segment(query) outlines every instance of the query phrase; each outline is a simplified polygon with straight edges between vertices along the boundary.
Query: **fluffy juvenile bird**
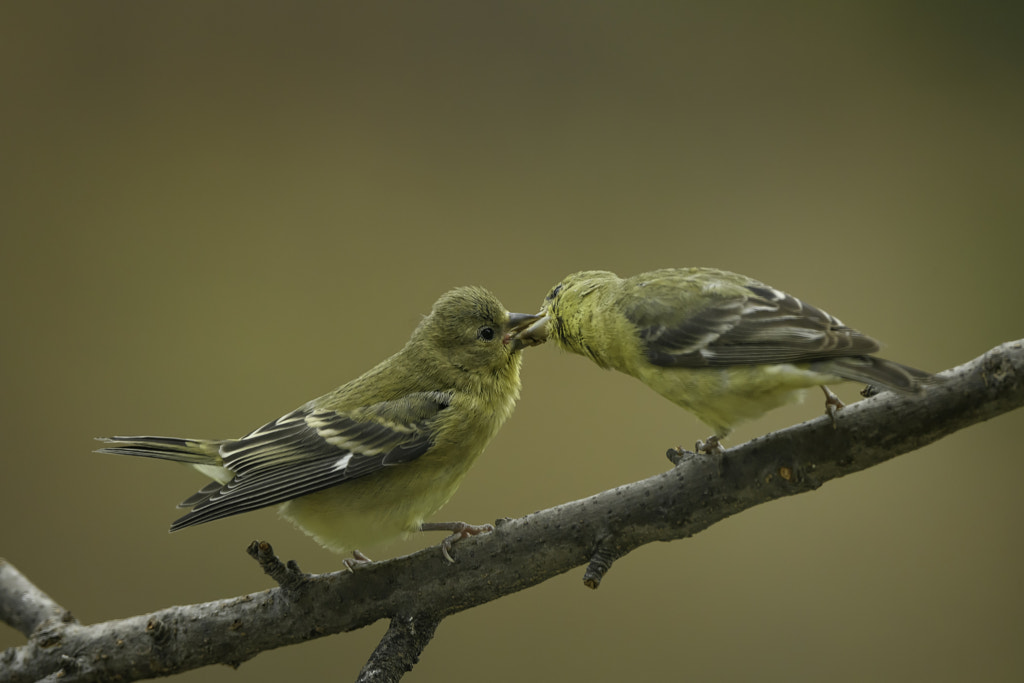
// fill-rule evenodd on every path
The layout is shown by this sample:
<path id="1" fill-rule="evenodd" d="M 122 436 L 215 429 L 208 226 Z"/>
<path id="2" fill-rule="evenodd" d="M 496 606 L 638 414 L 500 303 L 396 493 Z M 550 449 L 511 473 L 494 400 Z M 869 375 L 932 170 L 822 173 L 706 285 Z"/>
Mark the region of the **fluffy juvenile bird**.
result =
<path id="1" fill-rule="evenodd" d="M 272 505 L 322 545 L 336 552 L 352 550 L 357 559 L 366 559 L 358 550 L 420 529 L 454 531 L 441 547 L 448 559 L 451 542 L 467 535 L 491 529 L 459 523 L 423 524 L 423 520 L 437 511 L 451 498 L 467 471 L 513 410 L 520 388 L 521 344 L 514 335 L 540 316 L 509 313 L 491 292 L 474 286 L 446 292 L 436 303 L 401 350 L 361 376 L 238 439 L 210 440 L 139 436 L 100 439 L 112 445 L 98 452 L 167 459 L 188 464 L 215 480 L 178 506 L 192 510 L 171 525 L 171 531 Z"/>
<path id="2" fill-rule="evenodd" d="M 524 344 L 538 344 L 550 337 L 562 349 L 588 357 L 598 365 L 631 375 L 699 418 L 714 429 L 713 446 L 737 424 L 800 398 L 803 389 L 821 385 L 833 407 L 840 402 L 824 385 L 845 380 L 859 381 L 906 393 L 917 393 L 934 377 L 928 373 L 873 356 L 880 344 L 825 312 L 751 278 L 723 270 L 695 267 L 658 270 L 623 279 L 607 271 L 584 271 L 566 277 L 549 292 L 542 306 L 543 317 L 519 335 Z"/>

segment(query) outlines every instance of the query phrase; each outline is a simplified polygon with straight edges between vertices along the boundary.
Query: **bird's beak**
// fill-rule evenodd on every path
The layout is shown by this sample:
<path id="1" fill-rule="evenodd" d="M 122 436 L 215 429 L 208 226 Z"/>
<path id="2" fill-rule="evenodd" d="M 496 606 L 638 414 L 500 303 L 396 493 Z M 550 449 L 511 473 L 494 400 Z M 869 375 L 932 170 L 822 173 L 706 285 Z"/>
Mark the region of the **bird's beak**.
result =
<path id="1" fill-rule="evenodd" d="M 509 319 L 506 333 L 502 339 L 505 344 L 513 343 L 513 351 L 528 346 L 532 346 L 543 342 L 543 339 L 539 341 L 527 340 L 523 340 L 521 335 L 525 330 L 530 329 L 538 324 L 541 319 L 547 319 L 540 314 L 509 313 Z"/>
<path id="2" fill-rule="evenodd" d="M 548 316 L 542 313 L 534 315 L 522 315 L 523 322 L 514 335 L 514 339 L 518 342 L 518 345 L 524 347 L 535 346 L 543 343 L 547 340 L 548 334 L 547 326 L 548 322 Z"/>

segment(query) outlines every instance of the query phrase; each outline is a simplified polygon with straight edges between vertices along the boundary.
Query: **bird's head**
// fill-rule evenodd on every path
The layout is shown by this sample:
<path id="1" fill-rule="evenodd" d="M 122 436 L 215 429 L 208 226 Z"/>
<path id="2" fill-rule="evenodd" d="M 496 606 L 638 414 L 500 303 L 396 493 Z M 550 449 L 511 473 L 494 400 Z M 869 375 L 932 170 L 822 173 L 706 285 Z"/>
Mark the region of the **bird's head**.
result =
<path id="1" fill-rule="evenodd" d="M 580 271 L 568 276 L 552 288 L 544 299 L 538 319 L 520 332 L 516 337 L 524 347 L 542 344 L 551 336 L 560 346 L 567 346 L 575 350 L 572 340 L 576 335 L 572 330 L 578 330 L 580 326 L 576 318 L 587 309 L 579 304 L 587 297 L 608 283 L 620 280 L 612 271 Z"/>
<path id="2" fill-rule="evenodd" d="M 493 371 L 519 362 L 521 349 L 526 345 L 517 338 L 520 332 L 540 318 L 539 314 L 510 313 L 492 293 L 482 287 L 461 287 L 446 293 L 435 303 L 431 312 L 421 323 L 413 336 L 427 339 L 430 347 L 439 350 L 452 365 L 467 371 Z"/>

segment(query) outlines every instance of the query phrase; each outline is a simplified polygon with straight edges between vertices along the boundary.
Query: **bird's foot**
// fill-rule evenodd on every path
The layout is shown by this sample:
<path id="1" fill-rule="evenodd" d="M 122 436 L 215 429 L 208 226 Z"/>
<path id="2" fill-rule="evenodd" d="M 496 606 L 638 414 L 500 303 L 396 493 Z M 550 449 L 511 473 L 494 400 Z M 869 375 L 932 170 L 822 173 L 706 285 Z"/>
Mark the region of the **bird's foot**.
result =
<path id="1" fill-rule="evenodd" d="M 437 522 L 433 523 L 421 523 L 420 531 L 449 531 L 453 533 L 441 543 L 442 555 L 452 564 L 454 560 L 450 552 L 453 544 L 466 538 L 472 536 L 493 532 L 494 526 L 490 524 L 478 525 L 473 525 L 463 522 Z"/>
<path id="2" fill-rule="evenodd" d="M 358 549 L 354 549 L 352 552 L 352 558 L 346 558 L 343 560 L 343 564 L 346 570 L 350 572 L 354 572 L 354 567 L 359 565 L 372 563 L 372 560 Z"/>
<path id="3" fill-rule="evenodd" d="M 721 446 L 719 437 L 716 435 L 710 435 L 706 441 L 696 441 L 695 450 L 697 453 L 709 455 L 718 455 L 724 453 L 725 449 Z"/>
<path id="4" fill-rule="evenodd" d="M 837 414 L 839 410 L 845 407 L 845 405 L 838 396 L 825 385 L 820 385 L 825 395 L 826 413 L 830 416 L 834 428 L 837 428 Z"/>

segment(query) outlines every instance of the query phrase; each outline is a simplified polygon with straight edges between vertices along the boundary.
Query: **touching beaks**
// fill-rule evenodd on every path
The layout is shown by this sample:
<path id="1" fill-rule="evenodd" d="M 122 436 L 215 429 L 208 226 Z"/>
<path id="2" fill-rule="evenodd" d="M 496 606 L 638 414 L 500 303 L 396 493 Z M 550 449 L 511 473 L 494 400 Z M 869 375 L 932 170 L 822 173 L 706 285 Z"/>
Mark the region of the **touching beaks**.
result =
<path id="1" fill-rule="evenodd" d="M 540 314 L 533 314 L 509 313 L 509 318 L 507 330 L 503 338 L 503 343 L 507 344 L 511 342 L 514 343 L 514 350 L 526 346 L 532 346 L 543 342 L 543 340 L 538 341 L 521 339 L 523 332 L 536 326 L 543 319 L 547 320 Z"/>
<path id="2" fill-rule="evenodd" d="M 548 322 L 548 316 L 542 313 L 534 315 L 522 315 L 522 323 L 511 336 L 522 347 L 536 346 L 545 342 L 548 336 L 547 326 Z"/>

